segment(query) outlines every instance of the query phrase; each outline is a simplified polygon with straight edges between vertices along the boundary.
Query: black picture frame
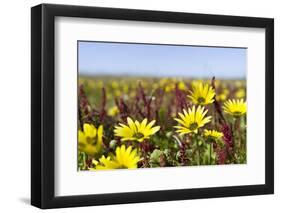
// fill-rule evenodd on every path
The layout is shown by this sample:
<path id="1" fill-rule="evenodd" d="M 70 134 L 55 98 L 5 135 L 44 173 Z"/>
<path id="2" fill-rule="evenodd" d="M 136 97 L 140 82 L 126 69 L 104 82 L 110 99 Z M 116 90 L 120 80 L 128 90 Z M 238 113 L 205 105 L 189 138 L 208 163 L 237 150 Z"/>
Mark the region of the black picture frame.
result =
<path id="1" fill-rule="evenodd" d="M 53 208 L 83 206 L 113 204 L 147 202 L 177 200 L 187 199 L 210 198 L 266 194 L 270 194 L 274 193 L 274 20 L 270 18 L 245 17 L 172 12 L 108 8 L 96 7 L 74 6 L 46 4 L 42 4 L 31 8 L 31 204 L 40 208 Z M 265 132 L 265 184 L 257 185 L 235 186 L 216 187 L 212 188 L 184 189 L 170 190 L 104 194 L 63 196 L 57 197 L 54 195 L 55 183 L 54 159 L 55 109 L 54 61 L 55 57 L 54 50 L 54 21 L 57 16 L 110 19 L 154 22 L 230 26 L 258 28 L 264 28 L 266 33 L 265 63 L 265 83 L 266 105 L 265 113 L 266 117 Z"/>

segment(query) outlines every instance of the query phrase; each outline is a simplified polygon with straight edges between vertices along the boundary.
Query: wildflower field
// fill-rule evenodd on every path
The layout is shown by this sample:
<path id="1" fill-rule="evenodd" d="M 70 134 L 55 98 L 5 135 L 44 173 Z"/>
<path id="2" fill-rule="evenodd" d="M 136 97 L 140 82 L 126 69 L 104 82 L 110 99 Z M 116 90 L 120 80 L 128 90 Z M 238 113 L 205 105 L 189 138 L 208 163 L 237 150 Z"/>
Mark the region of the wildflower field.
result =
<path id="1" fill-rule="evenodd" d="M 247 159 L 246 122 L 246 81 L 239 79 L 226 80 L 213 78 L 207 79 L 159 78 L 147 78 L 99 76 L 91 77 L 85 76 L 79 76 L 78 101 L 78 170 L 89 170 L 149 168 L 156 167 L 190 166 L 205 165 L 236 164 L 245 164 Z"/>

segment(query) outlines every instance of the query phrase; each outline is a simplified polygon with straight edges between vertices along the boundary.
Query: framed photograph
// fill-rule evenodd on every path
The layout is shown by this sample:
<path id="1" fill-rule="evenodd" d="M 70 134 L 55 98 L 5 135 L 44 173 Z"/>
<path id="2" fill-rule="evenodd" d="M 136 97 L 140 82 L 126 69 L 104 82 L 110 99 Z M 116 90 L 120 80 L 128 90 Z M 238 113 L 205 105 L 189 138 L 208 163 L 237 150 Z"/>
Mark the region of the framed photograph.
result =
<path id="1" fill-rule="evenodd" d="M 119 9 L 95 7 L 42 4 L 31 8 L 31 59 L 32 132 L 31 147 L 31 204 L 40 208 L 51 208 L 174 200 L 267 194 L 274 193 L 274 20 L 269 18 L 244 17 L 142 10 Z"/>

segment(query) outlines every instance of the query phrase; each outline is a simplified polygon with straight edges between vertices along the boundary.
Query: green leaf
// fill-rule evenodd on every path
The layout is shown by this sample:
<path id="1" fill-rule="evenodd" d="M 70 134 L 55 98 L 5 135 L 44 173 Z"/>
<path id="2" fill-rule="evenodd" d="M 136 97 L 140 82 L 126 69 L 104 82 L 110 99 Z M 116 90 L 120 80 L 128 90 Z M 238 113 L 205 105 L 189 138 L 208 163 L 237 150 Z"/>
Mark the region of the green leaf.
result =
<path id="1" fill-rule="evenodd" d="M 159 167 L 160 165 L 160 157 L 163 153 L 163 151 L 156 149 L 151 153 L 149 161 L 149 164 L 153 167 Z"/>
<path id="2" fill-rule="evenodd" d="M 86 153 L 82 152 L 79 151 L 78 154 L 78 169 L 81 170 L 86 170 L 87 168 L 87 163 L 86 165 L 87 159 L 88 158 Z"/>

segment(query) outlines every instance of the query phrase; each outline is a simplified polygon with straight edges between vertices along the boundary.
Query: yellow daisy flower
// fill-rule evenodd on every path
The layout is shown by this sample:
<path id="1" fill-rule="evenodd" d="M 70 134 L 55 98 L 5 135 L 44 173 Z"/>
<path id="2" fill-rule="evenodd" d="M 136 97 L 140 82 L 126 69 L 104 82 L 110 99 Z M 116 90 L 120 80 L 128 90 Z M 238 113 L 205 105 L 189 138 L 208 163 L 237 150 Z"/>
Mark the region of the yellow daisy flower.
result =
<path id="1" fill-rule="evenodd" d="M 221 132 L 219 132 L 215 130 L 209 130 L 205 129 L 204 131 L 204 135 L 206 138 L 210 138 L 215 140 L 220 139 L 223 135 L 223 133 Z"/>
<path id="2" fill-rule="evenodd" d="M 120 90 L 116 89 L 114 90 L 114 94 L 116 97 L 120 97 L 122 94 Z"/>
<path id="3" fill-rule="evenodd" d="M 86 123 L 83 126 L 83 131 L 79 130 L 78 133 L 78 142 L 79 150 L 86 153 L 87 154 L 92 156 L 100 152 L 102 147 L 103 139 L 102 141 L 103 131 L 103 127 L 101 124 L 98 128 L 98 130 L 94 125 Z"/>
<path id="4" fill-rule="evenodd" d="M 119 114 L 119 110 L 117 106 L 114 106 L 108 109 L 108 115 L 113 117 Z"/>
<path id="5" fill-rule="evenodd" d="M 216 100 L 219 101 L 225 101 L 227 98 L 229 94 L 229 93 L 228 89 L 223 89 L 221 93 L 217 95 L 216 96 Z"/>
<path id="6" fill-rule="evenodd" d="M 141 142 L 145 139 L 147 139 L 152 135 L 159 131 L 160 127 L 160 126 L 151 127 L 155 124 L 156 121 L 154 120 L 147 124 L 147 119 L 145 119 L 140 123 L 138 120 L 134 121 L 130 118 L 128 116 L 127 120 L 128 126 L 121 123 L 120 122 L 119 126 L 115 126 L 114 133 L 116 134 L 114 135 L 122 138 L 121 141 L 125 141 L 129 140 Z"/>
<path id="7" fill-rule="evenodd" d="M 117 89 L 119 86 L 117 82 L 116 81 L 112 81 L 111 83 L 111 87 L 114 89 Z"/>
<path id="8" fill-rule="evenodd" d="M 115 169 L 125 169 L 123 168 L 132 169 L 137 168 L 137 164 L 141 158 L 138 156 L 137 149 L 132 149 L 132 146 L 129 146 L 127 149 L 124 144 L 120 147 L 117 147 L 115 151 L 115 155 L 112 160 L 111 157 L 104 158 L 106 157 L 104 156 L 103 156 L 98 160 L 100 161 L 95 161 L 94 164 L 96 165 L 94 169 L 100 170 Z"/>
<path id="9" fill-rule="evenodd" d="M 175 88 L 175 84 L 173 83 L 169 83 L 171 84 L 167 84 L 165 88 L 165 92 L 170 92 L 174 90 Z"/>
<path id="10" fill-rule="evenodd" d="M 235 92 L 235 97 L 238 98 L 244 98 L 246 94 L 245 89 L 241 88 L 239 89 Z"/>
<path id="11" fill-rule="evenodd" d="M 192 91 L 190 91 L 190 95 L 188 95 L 188 96 L 194 104 L 201 105 L 207 105 L 213 103 L 214 101 L 215 92 L 213 88 L 208 84 L 204 84 L 201 82 L 197 82 L 199 83 L 193 83 L 192 86 Z"/>
<path id="12" fill-rule="evenodd" d="M 94 160 L 92 161 L 95 166 L 95 168 L 88 168 L 91 170 L 103 170 L 116 169 L 117 167 L 116 163 L 113 161 L 112 161 L 110 156 L 106 157 L 104 155 L 97 161 L 98 160 Z"/>
<path id="13" fill-rule="evenodd" d="M 186 89 L 186 84 L 182 81 L 180 81 L 178 85 L 178 88 L 183 91 L 187 90 Z"/>
<path id="14" fill-rule="evenodd" d="M 184 108 L 183 113 L 178 113 L 180 119 L 178 118 L 173 118 L 182 126 L 175 126 L 175 128 L 179 129 L 175 132 L 181 133 L 179 134 L 182 135 L 190 133 L 198 133 L 198 129 L 206 124 L 211 121 L 211 116 L 205 117 L 208 111 L 204 107 L 198 106 L 196 110 L 194 105 L 193 107 L 188 109 L 188 113 Z"/>
<path id="15" fill-rule="evenodd" d="M 241 116 L 245 114 L 247 110 L 246 101 L 245 103 L 243 99 L 231 99 L 233 100 L 229 100 L 224 103 L 223 108 L 226 113 L 235 116 Z"/>

